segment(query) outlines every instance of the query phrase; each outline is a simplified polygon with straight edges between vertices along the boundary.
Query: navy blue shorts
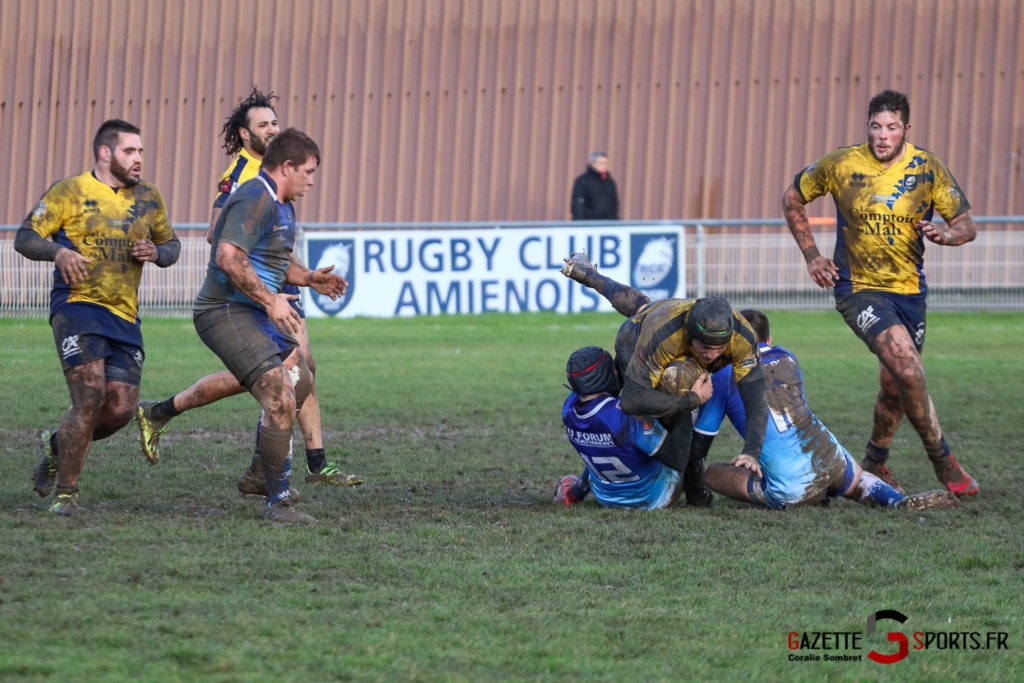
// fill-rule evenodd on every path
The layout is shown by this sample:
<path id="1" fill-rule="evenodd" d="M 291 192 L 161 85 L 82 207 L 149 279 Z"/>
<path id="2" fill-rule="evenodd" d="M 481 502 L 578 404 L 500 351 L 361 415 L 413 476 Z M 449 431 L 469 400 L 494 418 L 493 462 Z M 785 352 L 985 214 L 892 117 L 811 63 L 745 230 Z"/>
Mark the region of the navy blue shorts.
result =
<path id="1" fill-rule="evenodd" d="M 98 360 L 105 361 L 105 377 L 107 381 L 116 381 L 140 387 L 144 353 L 140 343 L 104 334 L 104 329 L 116 330 L 120 325 L 110 325 L 104 318 L 113 316 L 95 306 L 76 304 L 64 306 L 53 313 L 50 322 L 55 343 L 64 373 L 74 367 Z M 134 336 L 137 332 L 130 330 L 124 336 Z M 130 323 L 122 322 L 126 329 L 131 328 Z"/>
<path id="2" fill-rule="evenodd" d="M 297 295 L 298 298 L 288 301 L 292 307 L 298 314 L 301 318 L 305 319 L 304 307 L 300 287 L 295 285 L 287 284 L 283 284 L 281 287 L 281 293 L 289 295 Z"/>
<path id="3" fill-rule="evenodd" d="M 925 294 L 907 295 L 871 290 L 862 290 L 836 299 L 836 308 L 842 315 L 847 324 L 861 340 L 874 350 L 875 341 L 880 333 L 893 326 L 900 325 L 906 329 L 919 353 L 923 350 L 926 330 L 926 301 Z"/>

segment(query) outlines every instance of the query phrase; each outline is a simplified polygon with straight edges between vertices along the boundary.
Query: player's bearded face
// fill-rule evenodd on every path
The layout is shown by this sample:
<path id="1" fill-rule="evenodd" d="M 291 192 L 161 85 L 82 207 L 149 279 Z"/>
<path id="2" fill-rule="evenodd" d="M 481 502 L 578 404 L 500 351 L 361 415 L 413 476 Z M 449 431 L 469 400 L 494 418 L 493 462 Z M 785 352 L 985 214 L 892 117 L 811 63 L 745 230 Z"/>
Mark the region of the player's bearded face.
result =
<path id="1" fill-rule="evenodd" d="M 121 143 L 112 151 L 110 161 L 110 174 L 126 187 L 132 187 L 138 184 L 141 178 L 142 158 L 141 139 L 137 136 L 121 136 Z"/>
<path id="2" fill-rule="evenodd" d="M 265 154 L 268 143 L 279 131 L 279 126 L 276 115 L 272 109 L 264 107 L 256 107 L 248 111 L 248 122 L 245 129 L 248 134 L 249 144 L 253 153 L 261 157 Z"/>
<path id="3" fill-rule="evenodd" d="M 250 145 L 254 153 L 260 156 L 264 155 L 266 152 L 266 147 L 272 135 L 268 134 L 265 138 L 258 133 L 248 128 L 250 137 Z"/>
<path id="4" fill-rule="evenodd" d="M 902 153 L 909 127 L 902 122 L 899 112 L 883 111 L 872 116 L 868 123 L 868 142 L 871 153 L 880 163 L 886 163 L 893 160 Z"/>

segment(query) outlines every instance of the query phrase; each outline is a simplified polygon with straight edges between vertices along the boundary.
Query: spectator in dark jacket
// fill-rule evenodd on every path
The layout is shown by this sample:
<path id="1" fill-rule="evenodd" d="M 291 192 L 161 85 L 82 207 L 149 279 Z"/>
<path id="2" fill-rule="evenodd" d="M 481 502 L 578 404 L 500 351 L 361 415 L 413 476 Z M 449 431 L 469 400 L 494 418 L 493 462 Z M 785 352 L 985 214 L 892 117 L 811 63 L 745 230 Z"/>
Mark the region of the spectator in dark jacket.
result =
<path id="1" fill-rule="evenodd" d="M 609 165 L 608 155 L 602 151 L 595 151 L 590 157 L 587 170 L 575 180 L 572 192 L 571 211 L 573 220 L 615 220 L 620 218 L 619 202 L 616 184 L 608 171 Z"/>

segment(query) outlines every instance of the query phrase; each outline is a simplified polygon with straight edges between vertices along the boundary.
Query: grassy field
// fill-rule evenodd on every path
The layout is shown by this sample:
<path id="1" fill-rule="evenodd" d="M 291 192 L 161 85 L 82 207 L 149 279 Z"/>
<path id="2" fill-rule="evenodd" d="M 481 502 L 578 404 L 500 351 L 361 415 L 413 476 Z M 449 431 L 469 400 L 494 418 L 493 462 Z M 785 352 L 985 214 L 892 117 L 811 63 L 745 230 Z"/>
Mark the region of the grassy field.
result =
<path id="1" fill-rule="evenodd" d="M 616 315 L 533 315 L 310 322 L 329 454 L 367 479 L 362 487 L 330 490 L 301 485 L 304 510 L 320 520 L 308 529 L 262 523 L 262 501 L 239 497 L 233 483 L 249 459 L 257 410 L 247 395 L 177 417 L 163 442 L 161 463 L 150 467 L 138 452 L 134 426 L 94 446 L 80 483 L 85 513 L 69 519 L 50 514 L 28 483 L 42 430 L 54 428 L 69 401 L 45 321 L 1 320 L 0 457 L 0 680 L 144 680 L 148 681 L 569 679 L 624 680 L 1019 680 L 1024 622 L 1020 600 L 1024 559 L 1021 505 L 1024 362 L 1015 354 L 1024 331 L 1024 314 L 931 314 L 926 356 L 930 388 L 954 453 L 981 484 L 981 494 L 955 510 L 908 513 L 869 509 L 843 499 L 825 507 L 768 512 L 718 498 L 711 510 L 613 511 L 588 503 L 569 509 L 549 503 L 558 477 L 582 469 L 559 424 L 565 358 L 574 348 L 592 343 L 610 347 L 620 319 Z M 771 314 L 776 341 L 801 357 L 811 407 L 858 458 L 868 435 L 877 383 L 875 360 L 832 312 Z M 147 320 L 143 398 L 162 399 L 221 366 L 185 320 Z M 896 437 L 891 464 L 909 491 L 938 486 L 915 433 L 904 423 Z M 860 639 L 829 650 L 789 649 L 792 633 L 840 632 Z M 1005 634 L 1006 649 L 948 649 L 953 632 Z M 894 653 L 887 631 L 906 633 L 912 649 L 904 660 L 887 666 L 867 659 L 868 652 Z M 879 621 L 876 635 L 865 634 L 867 617 L 884 608 L 904 613 L 907 622 Z M 730 458 L 741 441 L 722 432 L 710 459 Z M 912 633 L 933 634 L 930 648 L 920 649 Z M 817 655 L 822 661 L 792 661 L 791 656 Z M 861 661 L 825 661 L 843 653 Z"/>

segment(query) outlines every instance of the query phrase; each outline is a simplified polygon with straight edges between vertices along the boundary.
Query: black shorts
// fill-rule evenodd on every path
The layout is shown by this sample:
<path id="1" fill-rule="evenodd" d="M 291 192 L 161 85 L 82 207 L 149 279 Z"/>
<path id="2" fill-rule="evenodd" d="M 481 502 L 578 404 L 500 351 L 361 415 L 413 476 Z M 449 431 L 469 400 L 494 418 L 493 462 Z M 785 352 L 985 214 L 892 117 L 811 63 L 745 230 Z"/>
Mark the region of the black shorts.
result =
<path id="1" fill-rule="evenodd" d="M 926 330 L 926 294 L 907 295 L 873 290 L 862 290 L 836 299 L 836 308 L 842 315 L 847 324 L 861 340 L 874 350 L 876 340 L 879 334 L 892 326 L 901 325 L 906 329 L 919 353 L 923 350 Z"/>
<path id="2" fill-rule="evenodd" d="M 226 367 L 243 386 L 250 388 L 261 375 L 274 368 L 282 365 L 282 361 L 298 346 L 298 342 L 291 336 L 281 332 L 269 318 L 264 310 L 245 305 L 229 303 L 229 304 L 194 312 L 194 325 L 202 341 L 219 357 Z"/>
<path id="3" fill-rule="evenodd" d="M 65 306 L 52 313 L 50 321 L 56 347 L 65 373 L 71 368 L 98 360 L 105 361 L 104 371 L 106 380 L 140 386 L 145 352 L 140 346 L 121 339 L 106 336 L 98 329 L 94 311 L 85 306 Z"/>

